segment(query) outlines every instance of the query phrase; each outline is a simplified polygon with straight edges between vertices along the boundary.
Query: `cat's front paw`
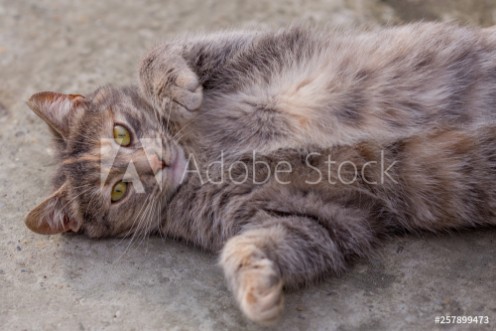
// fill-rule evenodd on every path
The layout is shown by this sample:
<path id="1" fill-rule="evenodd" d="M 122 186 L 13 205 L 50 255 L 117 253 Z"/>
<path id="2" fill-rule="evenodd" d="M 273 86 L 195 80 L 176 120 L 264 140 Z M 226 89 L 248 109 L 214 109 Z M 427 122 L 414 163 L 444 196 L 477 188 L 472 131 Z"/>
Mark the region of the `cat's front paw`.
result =
<path id="1" fill-rule="evenodd" d="M 201 106 L 203 94 L 202 91 L 202 87 L 199 82 L 197 75 L 188 68 L 184 68 L 176 73 L 169 75 L 172 77 L 163 77 L 161 84 L 166 85 L 168 84 L 167 80 L 173 79 L 168 88 L 163 89 L 163 95 L 159 95 L 160 98 L 168 98 L 190 111 L 196 110 Z"/>
<path id="2" fill-rule="evenodd" d="M 259 261 L 258 266 L 249 268 L 244 270 L 240 270 L 239 275 L 239 282 L 238 287 L 234 290 L 241 309 L 248 318 L 260 324 L 269 325 L 277 321 L 283 311 L 284 303 L 282 289 L 283 285 L 282 281 L 275 271 L 271 261 L 267 260 Z"/>
<path id="3" fill-rule="evenodd" d="M 279 273 L 273 262 L 269 259 L 253 245 L 242 238 L 233 238 L 226 245 L 221 256 L 220 262 L 223 267 L 226 278 L 236 299 L 243 313 L 250 319 L 260 324 L 269 325 L 277 321 L 283 310 L 284 303 L 283 296 L 283 282 Z"/>
<path id="4" fill-rule="evenodd" d="M 178 49 L 167 45 L 164 45 L 155 49 L 146 56 L 143 60 L 140 67 L 140 85 L 143 92 L 148 99 L 156 106 L 163 110 L 169 110 L 170 102 L 174 102 L 189 112 L 196 110 L 201 106 L 203 95 L 202 87 L 196 74 L 190 68 Z"/>

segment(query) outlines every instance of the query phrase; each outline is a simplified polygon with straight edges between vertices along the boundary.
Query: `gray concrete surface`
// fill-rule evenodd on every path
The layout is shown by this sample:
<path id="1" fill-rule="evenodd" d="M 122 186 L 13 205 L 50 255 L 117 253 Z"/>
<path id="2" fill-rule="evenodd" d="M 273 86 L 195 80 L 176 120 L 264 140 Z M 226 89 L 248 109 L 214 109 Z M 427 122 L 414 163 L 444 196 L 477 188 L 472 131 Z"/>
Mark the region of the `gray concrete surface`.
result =
<path id="1" fill-rule="evenodd" d="M 48 129 L 23 103 L 34 92 L 45 89 L 85 93 L 104 83 L 131 83 L 134 78 L 138 59 L 144 51 L 162 37 L 178 32 L 205 30 L 254 24 L 282 24 L 297 18 L 349 26 L 366 22 L 381 24 L 423 19 L 447 20 L 455 18 L 475 24 L 492 25 L 496 19 L 496 4 L 494 0 L 454 1 L 412 1 L 376 0 L 364 1 L 324 0 L 247 1 L 239 0 L 124 1 L 0 0 L 0 330 L 258 330 L 256 326 L 244 320 L 227 290 L 214 256 L 175 242 L 155 238 L 130 244 L 127 240 L 94 241 L 75 236 L 41 236 L 28 232 L 23 223 L 24 215 L 50 191 L 49 179 L 54 169 Z M 496 229 L 483 230 L 434 236 L 392 238 L 369 262 L 361 261 L 342 277 L 328 279 L 323 283 L 288 294 L 286 310 L 277 330 L 421 330 L 440 329 L 469 330 L 496 329 Z M 435 315 L 489 315 L 491 325 L 442 327 L 434 324 Z"/>

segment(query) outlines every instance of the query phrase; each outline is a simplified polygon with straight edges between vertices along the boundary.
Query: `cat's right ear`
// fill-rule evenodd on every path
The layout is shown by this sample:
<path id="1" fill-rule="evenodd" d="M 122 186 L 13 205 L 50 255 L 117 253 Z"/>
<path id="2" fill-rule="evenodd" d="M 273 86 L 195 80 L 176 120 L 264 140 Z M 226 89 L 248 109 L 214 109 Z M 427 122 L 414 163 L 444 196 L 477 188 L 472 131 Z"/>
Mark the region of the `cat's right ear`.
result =
<path id="1" fill-rule="evenodd" d="M 64 138 L 68 138 L 71 125 L 76 115 L 82 111 L 86 105 L 86 100 L 84 96 L 76 94 L 65 94 L 54 92 L 41 92 L 33 95 L 27 102 L 28 106 L 54 130 Z"/>
<path id="2" fill-rule="evenodd" d="M 77 232 L 81 226 L 81 222 L 76 219 L 69 210 L 68 201 L 66 190 L 66 185 L 64 185 L 56 191 L 50 196 L 31 211 L 26 218 L 25 222 L 27 227 L 35 233 L 44 234 L 54 234 L 71 231 Z"/>

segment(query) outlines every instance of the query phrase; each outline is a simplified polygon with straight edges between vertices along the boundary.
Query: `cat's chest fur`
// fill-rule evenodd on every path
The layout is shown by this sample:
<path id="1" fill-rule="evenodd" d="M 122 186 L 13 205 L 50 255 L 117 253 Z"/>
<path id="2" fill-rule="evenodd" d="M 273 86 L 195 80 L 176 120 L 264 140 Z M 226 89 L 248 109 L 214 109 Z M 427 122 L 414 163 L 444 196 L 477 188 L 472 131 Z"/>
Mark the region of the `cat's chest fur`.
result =
<path id="1" fill-rule="evenodd" d="M 263 96 L 259 94 L 256 101 L 250 102 L 251 97 L 245 93 L 243 97 L 235 96 L 238 100 L 233 100 L 227 95 L 220 97 L 211 95 L 207 92 L 204 96 L 204 103 L 198 111 L 194 123 L 195 136 L 199 137 L 197 144 L 208 146 L 209 150 L 218 152 L 222 151 L 229 155 L 236 155 L 252 151 L 263 153 L 268 153 L 277 149 L 290 147 L 295 148 L 315 144 L 310 133 L 315 134 L 317 129 L 314 125 L 314 115 L 310 109 L 302 109 L 298 115 L 292 115 L 288 110 L 277 105 L 270 95 Z"/>
<path id="2" fill-rule="evenodd" d="M 307 101 L 296 91 L 291 91 L 296 103 L 287 102 L 264 91 L 255 91 L 248 89 L 235 95 L 219 95 L 205 93 L 203 106 L 197 111 L 188 131 L 194 136 L 194 144 L 201 147 L 211 155 L 220 155 L 222 152 L 225 156 L 235 158 L 241 154 L 254 152 L 264 154 L 268 154 L 282 148 L 304 148 L 310 146 L 316 146 L 323 148 L 343 143 L 359 141 L 367 133 L 348 129 L 325 107 L 298 106 L 298 104 Z M 316 93 L 325 93 L 322 87 L 316 88 Z M 317 84 L 317 78 L 313 81 L 309 81 L 304 84 Z"/>

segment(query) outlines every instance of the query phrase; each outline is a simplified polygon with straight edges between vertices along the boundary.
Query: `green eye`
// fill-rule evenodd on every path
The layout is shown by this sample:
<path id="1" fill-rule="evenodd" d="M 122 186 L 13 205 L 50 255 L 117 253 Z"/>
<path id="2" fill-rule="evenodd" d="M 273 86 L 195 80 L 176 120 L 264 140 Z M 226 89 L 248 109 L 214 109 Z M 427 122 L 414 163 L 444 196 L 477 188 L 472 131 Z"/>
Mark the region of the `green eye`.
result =
<path id="1" fill-rule="evenodd" d="M 113 135 L 114 139 L 118 144 L 122 146 L 126 146 L 130 145 L 131 141 L 131 136 L 129 131 L 124 126 L 117 124 L 115 124 L 113 130 Z"/>
<path id="2" fill-rule="evenodd" d="M 118 182 L 113 186 L 111 194 L 111 200 L 112 202 L 116 202 L 120 200 L 125 196 L 127 189 L 127 183 L 122 181 Z"/>

